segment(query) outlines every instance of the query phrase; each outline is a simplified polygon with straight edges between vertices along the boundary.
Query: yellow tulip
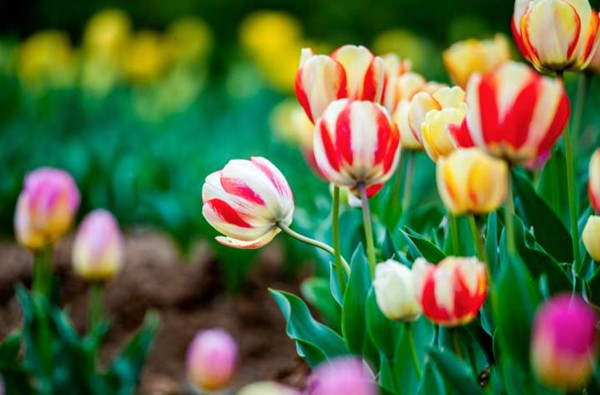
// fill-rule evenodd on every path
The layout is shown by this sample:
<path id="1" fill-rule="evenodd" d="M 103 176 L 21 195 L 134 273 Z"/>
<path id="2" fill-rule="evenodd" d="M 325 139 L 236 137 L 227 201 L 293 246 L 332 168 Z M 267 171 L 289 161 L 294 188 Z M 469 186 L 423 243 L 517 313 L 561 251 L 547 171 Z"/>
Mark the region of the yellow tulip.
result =
<path id="1" fill-rule="evenodd" d="M 494 158 L 477 148 L 456 150 L 446 157 L 438 161 L 436 174 L 438 191 L 443 202 L 448 211 L 456 216 L 470 213 L 483 214 L 495 211 L 503 202 L 507 192 L 509 172 L 507 164 L 502 160 Z"/>
<path id="2" fill-rule="evenodd" d="M 95 14 L 88 22 L 86 26 L 83 39 L 85 52 L 90 56 L 103 58 L 120 59 L 126 46 L 131 34 L 131 23 L 127 14 L 121 10 L 115 9 L 106 9 Z"/>
<path id="3" fill-rule="evenodd" d="M 159 77 L 163 75 L 167 65 L 168 58 L 165 49 L 164 43 L 161 38 L 156 32 L 150 31 L 141 31 L 134 36 L 130 42 L 126 53 L 125 64 L 125 71 L 127 76 L 132 82 L 139 83 L 148 83 L 156 81 Z"/>
<path id="4" fill-rule="evenodd" d="M 443 53 L 443 61 L 445 66 L 448 71 L 453 82 L 465 89 L 470 76 L 474 73 L 485 73 L 491 70 L 498 65 L 510 59 L 510 49 L 507 39 L 502 35 L 498 34 L 491 40 L 478 40 L 472 39 L 455 43 Z"/>
<path id="5" fill-rule="evenodd" d="M 185 17 L 174 22 L 167 30 L 165 37 L 167 48 L 171 57 L 175 63 L 186 63 L 204 60 L 212 48 L 213 42 L 212 34 L 209 26 L 203 20 L 193 17 Z"/>

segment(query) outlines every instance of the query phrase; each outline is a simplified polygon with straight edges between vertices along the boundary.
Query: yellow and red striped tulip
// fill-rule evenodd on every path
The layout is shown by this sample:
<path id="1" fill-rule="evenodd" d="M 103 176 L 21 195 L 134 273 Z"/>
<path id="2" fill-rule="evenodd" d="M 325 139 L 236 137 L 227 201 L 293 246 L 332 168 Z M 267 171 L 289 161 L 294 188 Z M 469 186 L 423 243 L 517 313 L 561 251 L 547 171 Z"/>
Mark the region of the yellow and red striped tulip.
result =
<path id="1" fill-rule="evenodd" d="M 590 203 L 595 211 L 600 214 L 600 148 L 595 151 L 590 160 L 589 167 L 588 193 L 589 197 Z"/>
<path id="2" fill-rule="evenodd" d="M 450 128 L 461 124 L 465 116 L 467 109 L 464 91 L 458 87 L 443 87 L 432 93 L 426 92 L 417 93 L 410 102 L 409 113 L 409 123 L 413 133 L 420 136 L 422 144 L 430 158 L 435 162 L 440 158 L 452 152 L 456 147 L 450 132 Z"/>
<path id="3" fill-rule="evenodd" d="M 419 258 L 414 262 L 413 271 L 417 299 L 421 305 L 423 313 L 428 319 L 437 324 L 450 327 L 467 324 L 475 318 L 486 299 L 487 293 L 487 278 L 485 265 L 474 258 L 447 257 L 436 265 L 426 262 L 423 258 Z"/>
<path id="4" fill-rule="evenodd" d="M 524 64 L 513 62 L 507 62 L 492 71 L 482 76 L 476 74 L 470 79 L 465 97 L 469 105 L 466 117 L 459 128 L 450 128 L 456 144 L 461 147 L 478 146 L 493 155 L 507 160 L 513 164 L 518 164 L 531 161 L 548 152 L 561 134 L 569 117 L 570 109 L 569 101 L 561 80 L 541 76 Z"/>
<path id="5" fill-rule="evenodd" d="M 440 196 L 448 211 L 455 215 L 462 215 L 468 213 L 483 214 L 495 211 L 503 202 L 507 192 L 509 172 L 505 161 L 490 156 L 478 148 L 457 149 L 437 162 L 437 185 Z"/>
<path id="6" fill-rule="evenodd" d="M 531 343 L 531 359 L 533 370 L 540 381 L 547 386 L 565 392 L 576 392 L 583 387 L 592 375 L 597 354 L 598 344 L 598 319 L 592 307 L 579 296 L 568 294 L 563 294 L 554 297 L 545 302 L 538 310 L 534 318 Z"/>
<path id="7" fill-rule="evenodd" d="M 231 383 L 237 370 L 239 355 L 238 346 L 234 339 L 226 331 L 219 329 L 212 329 L 199 332 L 194 338 L 190 344 L 187 353 L 186 363 L 187 377 L 190 383 L 202 391 L 215 391 L 222 390 L 228 387 Z"/>
<path id="8" fill-rule="evenodd" d="M 66 233 L 71 226 L 80 203 L 80 196 L 75 182 L 69 174 L 62 170 L 50 168 L 40 168 L 28 174 L 25 179 L 23 189 L 19 196 L 15 216 L 15 230 L 17 241 L 23 246 L 31 250 L 38 250 L 44 248 L 47 244 L 54 243 Z"/>
<path id="9" fill-rule="evenodd" d="M 600 263 L 600 216 L 593 215 L 588 218 L 582 234 L 582 240 L 586 250 L 593 260 Z"/>
<path id="10" fill-rule="evenodd" d="M 443 53 L 443 62 L 453 82 L 462 88 L 466 88 L 470 76 L 475 73 L 485 73 L 506 61 L 510 60 L 510 50 L 508 42 L 504 35 L 498 34 L 492 39 L 488 40 L 481 40 L 471 39 L 455 43 Z"/>
<path id="11" fill-rule="evenodd" d="M 269 243 L 279 232 L 278 223 L 287 226 L 291 224 L 294 210 L 294 204 L 292 192 L 287 181 L 281 172 L 267 159 L 260 157 L 252 157 L 251 160 L 231 160 L 222 170 L 212 173 L 207 177 L 203 186 L 203 215 L 212 227 L 224 235 L 215 238 L 219 243 L 235 248 L 252 249 L 261 247 Z"/>
<path id="12" fill-rule="evenodd" d="M 596 73 L 600 73 L 600 45 L 599 45 L 594 52 L 586 70 L 592 71 L 592 72 Z"/>
<path id="13" fill-rule="evenodd" d="M 314 150 L 316 163 L 327 181 L 342 187 L 348 187 L 355 191 L 357 186 L 361 183 L 365 184 L 369 196 L 373 196 L 392 175 L 396 169 L 399 157 L 399 149 L 400 137 L 397 129 L 382 106 L 369 101 L 356 101 L 345 99 L 341 99 L 330 104 L 317 123 L 314 139 Z"/>
<path id="14" fill-rule="evenodd" d="M 580 71 L 586 68 L 598 44 L 598 31 L 600 20 L 597 12 L 593 10 L 587 0 L 516 0 L 512 22 L 512 29 L 514 37 L 523 56 L 531 62 L 537 70 L 544 72 Z"/>
<path id="15" fill-rule="evenodd" d="M 100 209 L 92 212 L 86 216 L 79 228 L 73 246 L 73 264 L 75 272 L 83 279 L 87 281 L 107 281 L 113 278 L 119 271 L 122 266 L 124 257 L 124 245 L 121 233 L 117 222 L 113 215 L 105 210 Z"/>
<path id="16" fill-rule="evenodd" d="M 362 46 L 344 45 L 333 52 L 330 56 L 324 55 L 315 55 L 311 49 L 302 49 L 300 68 L 296 77 L 295 88 L 297 98 L 311 120 L 314 124 L 332 101 L 343 98 L 372 101 L 378 103 L 382 101 L 386 80 L 384 62 L 382 58 L 375 56 L 366 48 Z"/>

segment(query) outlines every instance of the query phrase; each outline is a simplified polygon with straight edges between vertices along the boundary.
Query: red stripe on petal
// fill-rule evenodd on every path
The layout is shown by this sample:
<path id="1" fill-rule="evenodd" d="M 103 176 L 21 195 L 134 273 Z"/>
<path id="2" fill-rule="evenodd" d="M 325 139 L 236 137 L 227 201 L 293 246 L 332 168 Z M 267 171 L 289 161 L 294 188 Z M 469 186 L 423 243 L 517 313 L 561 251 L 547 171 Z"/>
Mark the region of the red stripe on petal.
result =
<path id="1" fill-rule="evenodd" d="M 592 30 L 589 36 L 588 35 L 588 40 L 585 49 L 584 55 L 584 59 L 587 59 L 591 54 L 598 32 L 600 24 L 600 17 L 596 12 L 592 12 Z"/>
<path id="2" fill-rule="evenodd" d="M 529 134 L 529 126 L 533 117 L 535 107 L 540 91 L 542 80 L 541 78 L 535 78 L 530 83 L 525 86 L 517 96 L 507 113 L 499 129 L 500 129 L 503 136 L 502 140 L 510 144 L 514 148 L 519 150 L 526 141 Z"/>
<path id="3" fill-rule="evenodd" d="M 218 199 L 213 199 L 206 202 L 205 204 L 208 204 L 214 212 L 218 214 L 221 219 L 226 222 L 233 225 L 244 228 L 252 228 L 252 225 L 245 221 L 239 213 L 225 201 Z"/>
<path id="4" fill-rule="evenodd" d="M 454 124 L 449 124 L 448 129 L 453 141 L 458 147 L 463 148 L 467 148 L 474 147 L 475 145 L 471 137 L 470 131 L 468 125 L 466 117 L 460 125 Z"/>
<path id="5" fill-rule="evenodd" d="M 387 151 L 383 160 L 383 170 L 385 174 L 390 170 L 396 156 L 397 152 L 399 148 L 400 140 L 400 134 L 395 124 L 391 124 L 390 137 Z"/>
<path id="6" fill-rule="evenodd" d="M 527 49 L 523 41 L 520 31 L 520 26 L 517 26 L 513 19 L 511 26 L 512 33 L 518 48 L 521 53 L 525 58 L 529 58 Z"/>
<path id="7" fill-rule="evenodd" d="M 574 7 L 569 4 L 569 5 L 572 9 L 576 19 L 577 26 L 576 30 L 576 34 L 573 40 L 569 45 L 567 52 L 567 59 L 570 59 L 573 54 L 574 50 L 577 48 L 581 34 L 581 20 L 577 11 Z"/>
<path id="8" fill-rule="evenodd" d="M 501 132 L 499 127 L 498 110 L 496 99 L 494 86 L 490 83 L 490 78 L 483 78 L 479 86 L 479 104 L 480 120 L 483 140 L 487 144 L 500 141 L 502 137 Z M 494 75 L 490 75 L 491 78 Z"/>
<path id="9" fill-rule="evenodd" d="M 376 116 L 377 138 L 376 146 L 374 154 L 374 164 L 377 165 L 383 161 L 390 145 L 391 130 L 391 126 L 389 120 L 383 111 L 381 111 L 377 106 L 373 106 L 376 112 Z"/>
<path id="10" fill-rule="evenodd" d="M 366 188 L 367 197 L 371 198 L 372 197 L 376 195 L 383 187 L 383 184 L 374 184 L 376 185 L 371 185 Z"/>
<path id="11" fill-rule="evenodd" d="M 337 152 L 331 139 L 331 137 L 325 122 L 319 122 L 318 126 L 318 130 L 319 136 L 321 140 L 325 151 L 326 157 L 330 165 L 334 170 L 339 171 L 340 169 L 340 165 Z"/>
<path id="12" fill-rule="evenodd" d="M 348 96 L 347 83 L 347 77 L 346 72 L 344 68 L 341 63 L 334 59 L 331 59 L 335 62 L 336 62 L 339 73 L 340 79 L 340 84 L 337 91 L 337 96 L 336 94 L 337 99 L 347 98 Z"/>
<path id="13" fill-rule="evenodd" d="M 373 57 L 366 71 L 363 81 L 363 86 L 362 95 L 357 99 L 361 100 L 374 101 L 377 91 L 377 83 L 375 69 L 374 64 L 375 58 Z"/>
<path id="14" fill-rule="evenodd" d="M 282 197 L 288 197 L 292 198 L 292 193 L 290 188 L 285 178 L 282 179 L 280 175 L 274 173 L 270 167 L 262 161 L 269 163 L 266 159 L 262 158 L 252 157 L 251 161 L 258 169 L 264 173 L 274 186 Z"/>
<path id="15" fill-rule="evenodd" d="M 431 321 L 444 324 L 449 322 L 451 318 L 449 313 L 446 309 L 439 306 L 435 296 L 435 281 L 433 278 L 433 271 L 429 273 L 424 286 L 421 299 L 421 305 L 424 313 Z"/>
<path id="16" fill-rule="evenodd" d="M 304 89 L 303 80 L 303 69 L 301 68 L 298 72 L 296 76 L 295 83 L 295 90 L 296 96 L 300 104 L 303 108 L 305 112 L 308 117 L 313 123 L 315 122 L 307 95 Z"/>
<path id="17" fill-rule="evenodd" d="M 221 184 L 223 188 L 226 192 L 230 194 L 238 197 L 252 203 L 259 205 L 264 205 L 264 201 L 260 195 L 258 194 L 241 180 L 233 178 L 228 178 L 221 176 Z"/>
<path id="18" fill-rule="evenodd" d="M 544 137 L 538 145 L 537 150 L 538 155 L 547 151 L 550 150 L 563 131 L 570 115 L 570 107 L 569 100 L 565 93 L 563 92 L 560 102 L 556 110 L 555 116 L 550 126 L 546 132 Z"/>
<path id="19" fill-rule="evenodd" d="M 347 104 L 337 117 L 335 128 L 335 147 L 339 156 L 344 159 L 346 163 L 352 165 L 353 161 L 352 140 L 351 110 L 352 106 Z"/>
<path id="20" fill-rule="evenodd" d="M 590 202 L 596 213 L 600 213 L 600 202 L 599 198 L 595 193 L 591 183 L 588 183 L 588 194 Z"/>

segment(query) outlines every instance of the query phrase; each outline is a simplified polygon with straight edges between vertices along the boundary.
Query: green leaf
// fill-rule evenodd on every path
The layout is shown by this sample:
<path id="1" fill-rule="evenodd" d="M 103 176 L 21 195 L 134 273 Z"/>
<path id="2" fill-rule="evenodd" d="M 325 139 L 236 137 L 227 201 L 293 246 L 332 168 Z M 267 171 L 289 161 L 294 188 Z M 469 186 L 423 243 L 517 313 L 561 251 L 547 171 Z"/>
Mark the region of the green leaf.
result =
<path id="1" fill-rule="evenodd" d="M 552 209 L 565 224 L 567 224 L 568 218 L 568 197 L 566 185 L 567 185 L 566 168 L 566 163 L 563 148 L 561 144 L 556 144 L 554 151 L 546 163 L 541 173 L 537 190 L 539 195 Z"/>
<path id="2" fill-rule="evenodd" d="M 429 361 L 426 365 L 417 390 L 417 395 L 429 395 L 433 394 L 440 395 L 444 395 L 447 393 L 442 376 L 438 370 L 435 367 L 433 362 Z"/>
<path id="3" fill-rule="evenodd" d="M 446 256 L 438 247 L 431 242 L 407 228 L 401 231 L 403 236 L 404 236 L 408 246 L 410 254 L 415 258 L 422 257 L 431 263 L 437 263 L 445 258 Z"/>
<path id="4" fill-rule="evenodd" d="M 350 354 L 343 339 L 330 328 L 318 322 L 312 317 L 308 308 L 304 302 L 295 295 L 283 291 L 271 290 L 269 291 L 282 312 L 287 322 L 286 328 L 286 332 L 289 337 L 296 342 L 299 354 L 307 359 L 308 364 L 313 367 L 327 359 L 342 355 Z"/>
<path id="5" fill-rule="evenodd" d="M 390 320 L 381 312 L 377 304 L 374 290 L 372 287 L 367 297 L 366 314 L 366 321 L 367 327 L 371 340 L 375 346 L 385 357 L 388 361 L 393 361 L 395 357 L 395 352 L 404 333 L 404 324 Z"/>
<path id="6" fill-rule="evenodd" d="M 448 383 L 459 393 L 467 395 L 479 395 L 484 393 L 476 381 L 476 377 L 470 368 L 463 361 L 456 357 L 453 353 L 432 347 L 429 354 L 431 358 L 435 363 L 438 369 L 445 378 Z"/>
<path id="7" fill-rule="evenodd" d="M 312 277 L 305 280 L 301 285 L 301 292 L 304 298 L 318 310 L 328 324 L 337 331 L 339 332 L 341 323 L 341 311 L 340 307 L 333 297 L 330 288 L 329 280 L 317 277 Z"/>
<path id="8" fill-rule="evenodd" d="M 0 346 L 0 363 L 7 363 L 17 361 L 18 355 L 20 349 L 21 341 L 22 336 L 20 330 L 16 330 L 12 332 L 5 338 Z"/>
<path id="9" fill-rule="evenodd" d="M 350 351 L 356 354 L 363 354 L 365 348 L 370 345 L 370 340 L 365 323 L 366 315 L 366 303 L 369 291 L 371 288 L 371 277 L 369 271 L 369 264 L 361 243 L 354 252 L 351 261 L 351 271 L 344 297 L 344 301 L 342 309 L 342 332 Z"/>
<path id="10" fill-rule="evenodd" d="M 595 273 L 587 282 L 589 290 L 589 296 L 590 300 L 595 306 L 600 307 L 600 268 L 595 272 Z"/>
<path id="11" fill-rule="evenodd" d="M 546 251 L 560 262 L 573 262 L 573 252 L 571 239 L 571 235 L 561 220 L 542 198 L 539 197 L 529 182 L 521 175 L 514 173 L 513 180 L 518 197 L 518 202 L 517 206 L 520 210 L 521 217 L 525 219 L 525 223 L 531 225 L 533 228 L 536 240 Z"/>
<path id="12" fill-rule="evenodd" d="M 488 215 L 486 230 L 486 235 L 485 244 L 486 254 L 490 267 L 494 269 L 492 273 L 495 273 L 498 266 L 498 258 L 499 254 L 498 249 L 498 218 L 496 212 L 493 212 Z"/>

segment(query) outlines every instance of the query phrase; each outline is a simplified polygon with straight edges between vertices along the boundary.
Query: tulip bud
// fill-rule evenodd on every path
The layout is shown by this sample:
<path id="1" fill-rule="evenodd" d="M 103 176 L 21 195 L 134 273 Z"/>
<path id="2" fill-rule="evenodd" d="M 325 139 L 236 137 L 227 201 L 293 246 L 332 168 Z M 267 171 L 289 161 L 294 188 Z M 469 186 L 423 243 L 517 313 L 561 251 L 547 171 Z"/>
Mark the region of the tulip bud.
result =
<path id="1" fill-rule="evenodd" d="M 198 388 L 205 391 L 212 391 L 225 389 L 232 381 L 237 369 L 238 357 L 238 347 L 235 341 L 226 331 L 219 329 L 212 329 L 199 332 L 194 338 L 190 344 L 187 353 L 186 363 L 187 375 L 189 382 Z"/>
<path id="2" fill-rule="evenodd" d="M 600 214 L 600 148 L 598 148 L 591 157 L 589 165 L 588 195 L 589 197 L 590 203 L 595 211 Z"/>
<path id="3" fill-rule="evenodd" d="M 75 272 L 83 279 L 87 281 L 107 281 L 113 278 L 118 272 L 122 265 L 124 257 L 124 246 L 122 236 L 120 232 L 118 224 L 112 214 L 105 210 L 100 209 L 94 211 L 86 216 L 79 228 L 73 246 L 73 263 Z"/>
<path id="4" fill-rule="evenodd" d="M 281 172 L 267 159 L 260 157 L 252 157 L 251 160 L 231 160 L 222 170 L 212 173 L 207 177 L 203 186 L 203 215 L 210 225 L 225 236 L 219 236 L 215 239 L 220 243 L 235 248 L 250 249 L 262 247 L 270 242 L 279 232 L 278 223 L 287 226 L 291 224 L 294 210 L 294 204 L 292 192 L 287 181 Z"/>
<path id="5" fill-rule="evenodd" d="M 377 388 L 372 375 L 362 360 L 352 357 L 340 357 L 324 363 L 317 368 L 308 379 L 308 386 L 307 395 L 324 395 L 341 394 L 364 395 L 377 395 Z"/>
<path id="6" fill-rule="evenodd" d="M 300 395 L 300 392 L 295 389 L 275 382 L 267 381 L 258 382 L 247 385 L 240 390 L 236 395 Z"/>
<path id="7" fill-rule="evenodd" d="M 593 10 L 587 0 L 516 0 L 512 23 L 513 35 L 522 54 L 541 72 L 566 71 L 579 71 L 584 69 L 588 64 L 598 44 L 598 29 L 600 20 L 597 12 Z"/>
<path id="8" fill-rule="evenodd" d="M 468 213 L 485 214 L 496 210 L 503 202 L 507 191 L 509 174 L 507 165 L 504 161 L 492 157 L 477 148 L 457 150 L 438 161 L 436 174 L 438 190 L 441 198 L 448 211 L 455 215 L 462 215 Z"/>
<path id="9" fill-rule="evenodd" d="M 373 283 L 377 304 L 382 313 L 391 320 L 400 321 L 414 321 L 419 318 L 421 313 L 420 308 L 415 296 L 413 274 L 409 268 L 393 260 L 389 260 L 377 265 L 375 271 L 375 279 Z"/>
<path id="10" fill-rule="evenodd" d="M 460 126 L 450 128 L 455 143 L 460 147 L 478 146 L 493 155 L 509 161 L 513 164 L 519 164 L 530 161 L 550 151 L 562 132 L 569 116 L 569 101 L 561 80 L 541 76 L 528 66 L 514 62 L 506 62 L 483 76 L 475 74 L 470 80 L 466 92 L 466 100 L 469 104 L 466 117 Z"/>
<path id="11" fill-rule="evenodd" d="M 563 294 L 554 297 L 545 302 L 538 310 L 534 319 L 531 346 L 531 358 L 533 369 L 539 380 L 546 386 L 565 391 L 574 391 L 580 389 L 589 379 L 592 374 L 597 352 L 598 331 L 597 327 L 598 319 L 593 310 L 581 297 L 568 294 Z"/>
<path id="12" fill-rule="evenodd" d="M 378 102 L 382 100 L 385 83 L 385 76 L 384 63 L 382 59 L 373 55 L 369 50 L 361 46 L 346 45 L 339 48 L 329 56 L 323 55 L 314 55 L 311 49 L 302 49 L 300 68 L 296 77 L 295 87 L 298 100 L 313 123 L 317 121 L 330 103 L 338 99 L 345 98 Z"/>
<path id="13" fill-rule="evenodd" d="M 71 226 L 80 202 L 80 196 L 76 184 L 69 174 L 61 170 L 49 168 L 40 168 L 28 174 L 25 179 L 23 188 L 18 199 L 15 217 L 15 231 L 18 242 L 23 246 L 31 250 L 40 250 L 49 243 L 54 243 L 66 233 Z"/>
<path id="14" fill-rule="evenodd" d="M 460 125 L 464 119 L 467 107 L 464 101 L 465 93 L 458 87 L 449 88 L 444 86 L 433 93 L 423 92 L 416 94 L 411 101 L 409 111 L 409 123 L 414 133 L 421 136 L 421 141 L 427 153 L 435 163 L 439 157 L 447 155 L 455 149 L 455 144 L 451 136 L 449 129 L 451 125 Z"/>
<path id="15" fill-rule="evenodd" d="M 416 295 L 425 316 L 430 320 L 437 324 L 450 327 L 467 324 L 474 319 L 485 301 L 487 294 L 487 279 L 485 265 L 474 258 L 447 257 L 436 265 L 428 263 L 422 258 L 418 258 L 414 263 L 413 268 Z"/>
<path id="16" fill-rule="evenodd" d="M 367 187 L 367 191 L 370 197 L 381 189 L 382 184 L 390 178 L 396 169 L 399 157 L 399 134 L 397 129 L 392 123 L 384 108 L 374 103 L 365 101 L 353 101 L 345 99 L 333 102 L 326 110 L 317 123 L 314 141 L 314 149 L 316 162 L 325 178 L 329 181 L 339 186 L 345 186 L 355 189 L 359 183 L 364 183 Z"/>
<path id="17" fill-rule="evenodd" d="M 509 45 L 506 39 L 503 35 L 498 34 L 491 40 L 479 40 L 471 39 L 455 43 L 443 53 L 443 61 L 445 66 L 448 71 L 453 82 L 462 88 L 466 88 L 470 76 L 475 73 L 485 73 L 491 70 L 497 66 L 510 59 L 510 50 Z"/>
<path id="18" fill-rule="evenodd" d="M 585 247 L 588 253 L 594 261 L 600 262 L 600 216 L 590 216 L 587 221 L 582 234 L 582 239 Z"/>
<path id="19" fill-rule="evenodd" d="M 587 67 L 586 71 L 591 71 L 595 73 L 600 73 L 600 44 L 593 53 L 589 64 Z"/>

